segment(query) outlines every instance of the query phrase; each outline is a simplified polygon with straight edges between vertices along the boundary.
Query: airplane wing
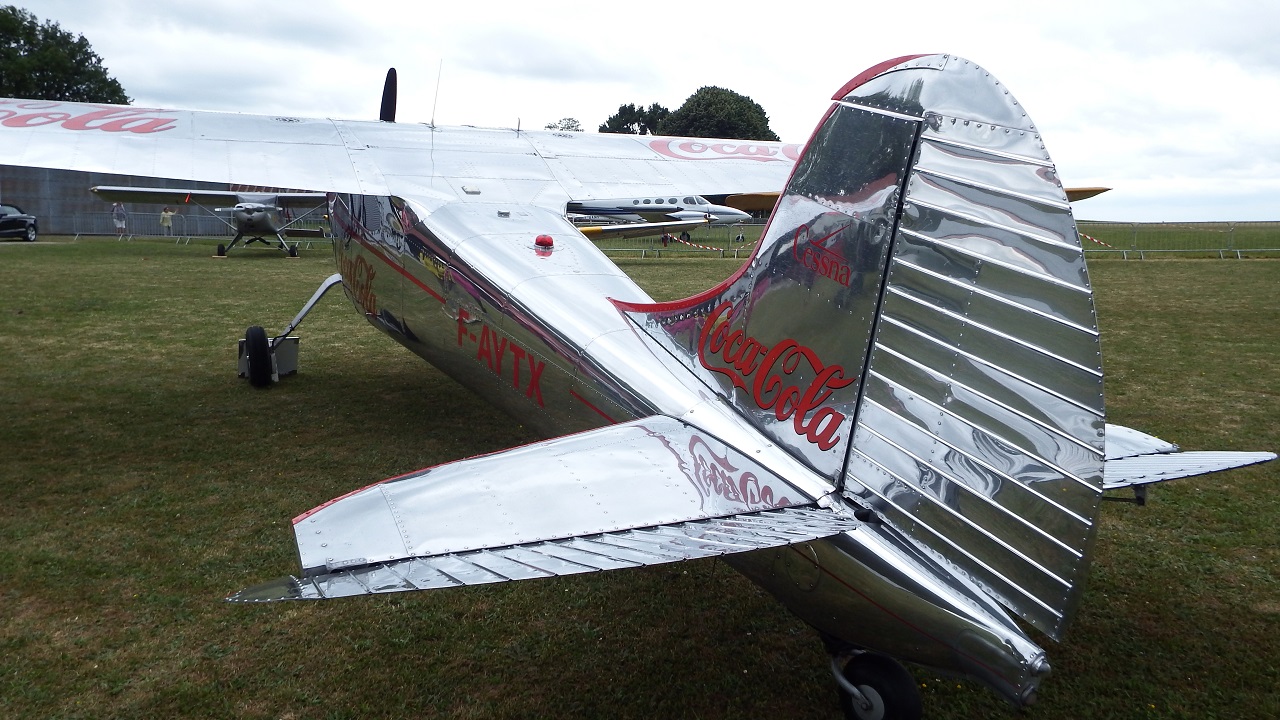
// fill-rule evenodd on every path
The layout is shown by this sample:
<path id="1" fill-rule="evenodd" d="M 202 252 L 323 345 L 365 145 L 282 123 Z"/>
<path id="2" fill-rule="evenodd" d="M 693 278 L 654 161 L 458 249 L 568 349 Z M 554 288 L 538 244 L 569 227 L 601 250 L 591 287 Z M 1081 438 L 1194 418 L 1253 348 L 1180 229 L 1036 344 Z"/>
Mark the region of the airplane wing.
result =
<path id="1" fill-rule="evenodd" d="M 1112 490 L 1161 482 L 1227 470 L 1270 461 L 1278 457 L 1273 452 L 1244 452 L 1210 451 L 1184 452 L 1176 445 L 1128 427 L 1106 424 L 1106 458 L 1104 468 L 1103 490 Z"/>
<path id="2" fill-rule="evenodd" d="M 1083 188 L 1066 188 L 1065 191 L 1069 202 L 1075 202 L 1093 197 L 1110 190 L 1110 188 L 1102 187 L 1085 187 Z"/>
<path id="3" fill-rule="evenodd" d="M 97 186 L 90 189 L 96 196 L 107 202 L 128 202 L 173 205 L 195 204 L 205 206 L 230 206 L 249 198 L 260 198 L 281 208 L 313 208 L 325 203 L 326 195 L 322 193 L 272 193 L 240 192 L 183 188 L 157 188 L 114 186 Z"/>
<path id="4" fill-rule="evenodd" d="M 704 220 L 696 221 L 677 221 L 654 223 L 623 223 L 612 225 L 590 226 L 578 226 L 579 231 L 591 239 L 649 237 L 658 236 L 664 233 L 674 233 L 682 230 L 698 228 L 707 224 Z"/>
<path id="5" fill-rule="evenodd" d="M 745 211 L 771 212 L 780 196 L 780 192 L 764 192 L 744 193 L 727 196 L 724 201 L 726 205 Z M 1110 188 L 1102 187 L 1084 187 L 1080 188 L 1064 188 L 1069 202 L 1075 202 L 1093 197 L 1110 190 Z"/>
<path id="6" fill-rule="evenodd" d="M 481 584 L 652 565 L 800 543 L 839 534 L 860 524 L 852 516 L 821 507 L 818 501 L 738 450 L 691 425 L 665 416 L 655 416 L 423 470 L 366 487 L 303 514 L 293 521 L 303 571 L 301 578 L 287 577 L 245 590 L 228 598 L 240 602 L 325 598 Z"/>
<path id="7" fill-rule="evenodd" d="M 687 138 L 430 126 L 421 124 L 328 120 L 0 98 L 0 164 L 266 187 L 297 188 L 386 196 L 409 187 L 430 209 L 458 199 L 516 203 L 562 210 L 570 200 L 669 193 L 733 194 L 781 188 L 799 155 L 799 146 L 773 142 L 692 140 Z"/>
<path id="8" fill-rule="evenodd" d="M 239 202 L 238 194 L 228 191 L 110 186 L 97 186 L 89 189 L 93 194 L 105 202 L 125 202 L 180 206 L 186 204 L 196 204 L 204 206 L 220 205 L 225 206 L 233 205 Z M 324 196 L 320 195 L 321 202 Z"/>

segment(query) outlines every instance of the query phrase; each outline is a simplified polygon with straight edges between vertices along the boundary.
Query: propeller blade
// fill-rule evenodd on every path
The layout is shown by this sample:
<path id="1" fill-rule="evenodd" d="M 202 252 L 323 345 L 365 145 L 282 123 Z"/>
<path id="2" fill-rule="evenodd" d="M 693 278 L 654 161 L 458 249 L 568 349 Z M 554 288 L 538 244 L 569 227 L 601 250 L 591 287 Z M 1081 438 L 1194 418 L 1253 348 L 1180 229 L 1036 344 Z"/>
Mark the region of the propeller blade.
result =
<path id="1" fill-rule="evenodd" d="M 385 122 L 395 122 L 397 98 L 397 76 L 395 68 L 389 68 L 385 79 L 379 119 Z"/>

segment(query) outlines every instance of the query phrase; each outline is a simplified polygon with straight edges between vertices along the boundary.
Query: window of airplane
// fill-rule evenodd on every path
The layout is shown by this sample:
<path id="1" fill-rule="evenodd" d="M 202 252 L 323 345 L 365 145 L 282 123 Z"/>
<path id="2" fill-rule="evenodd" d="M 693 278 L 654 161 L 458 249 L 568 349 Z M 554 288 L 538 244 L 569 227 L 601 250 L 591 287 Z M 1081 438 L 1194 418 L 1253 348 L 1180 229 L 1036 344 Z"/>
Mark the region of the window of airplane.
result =
<path id="1" fill-rule="evenodd" d="M 695 198 L 698 205 L 706 205 L 710 204 L 706 199 L 701 197 L 702 196 L 698 196 Z"/>
<path id="2" fill-rule="evenodd" d="M 644 199 L 643 202 L 645 204 L 650 204 L 652 200 L 648 199 Z"/>
<path id="3" fill-rule="evenodd" d="M 698 204 L 696 200 L 692 197 L 685 197 L 682 202 L 687 205 L 694 205 Z"/>
<path id="4" fill-rule="evenodd" d="M 669 201 L 669 203 L 674 205 L 675 203 L 676 205 L 677 201 L 675 198 L 670 198 Z"/>
<path id="5" fill-rule="evenodd" d="M 641 202 L 637 199 L 634 199 L 633 201 L 633 205 L 639 205 L 640 203 Z"/>
<path id="6" fill-rule="evenodd" d="M 659 198 L 655 200 L 655 204 L 663 204 L 663 199 Z"/>

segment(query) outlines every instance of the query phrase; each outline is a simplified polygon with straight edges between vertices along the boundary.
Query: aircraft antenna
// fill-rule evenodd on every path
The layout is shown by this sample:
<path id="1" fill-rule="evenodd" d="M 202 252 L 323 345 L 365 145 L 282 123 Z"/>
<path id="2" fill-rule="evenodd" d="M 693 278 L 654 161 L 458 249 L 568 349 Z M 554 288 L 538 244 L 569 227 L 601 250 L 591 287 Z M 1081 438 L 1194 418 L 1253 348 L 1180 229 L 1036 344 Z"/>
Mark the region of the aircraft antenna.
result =
<path id="1" fill-rule="evenodd" d="M 435 117 L 443 66 L 443 60 L 441 58 L 438 69 L 437 83 L 433 100 L 433 106 L 431 120 L 430 124 L 433 129 L 435 126 Z"/>

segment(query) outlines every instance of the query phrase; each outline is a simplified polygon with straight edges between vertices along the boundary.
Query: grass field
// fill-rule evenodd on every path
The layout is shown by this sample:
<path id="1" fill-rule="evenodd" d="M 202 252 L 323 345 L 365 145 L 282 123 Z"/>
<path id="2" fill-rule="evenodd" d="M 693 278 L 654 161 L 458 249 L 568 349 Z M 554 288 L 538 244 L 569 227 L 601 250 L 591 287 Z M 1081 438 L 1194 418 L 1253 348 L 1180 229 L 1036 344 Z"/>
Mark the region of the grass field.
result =
<path id="1" fill-rule="evenodd" d="M 529 435 L 372 329 L 339 294 L 330 294 L 302 327 L 301 373 L 264 392 L 235 377 L 235 341 L 250 323 L 280 329 L 333 267 L 325 249 L 288 261 L 265 249 L 211 261 L 208 246 L 108 241 L 0 244 L 0 543 L 0 716 L 19 718 L 247 717 L 252 718 L 836 718 L 840 715 L 820 644 L 806 627 L 721 562 L 709 561 L 598 575 L 323 603 L 244 607 L 221 602 L 225 594 L 297 569 L 288 518 L 353 488 L 417 468 L 526 441 Z M 1089 592 L 1065 643 L 1041 639 L 1055 668 L 1029 718 L 1276 718 L 1280 712 L 1280 463 L 1154 488 L 1148 507 L 1106 503 Z M 1091 261 L 1103 334 L 1110 419 L 1198 449 L 1280 449 L 1280 260 Z M 652 294 L 672 299 L 705 287 L 736 269 L 737 260 L 668 258 L 619 261 Z M 982 687 L 920 673 L 928 718 L 974 718 L 1015 714 Z"/>

